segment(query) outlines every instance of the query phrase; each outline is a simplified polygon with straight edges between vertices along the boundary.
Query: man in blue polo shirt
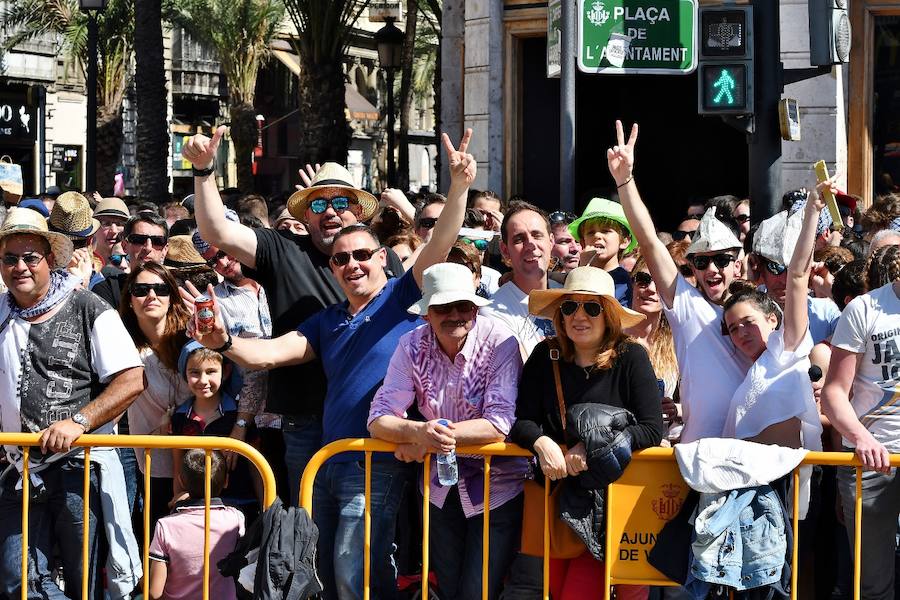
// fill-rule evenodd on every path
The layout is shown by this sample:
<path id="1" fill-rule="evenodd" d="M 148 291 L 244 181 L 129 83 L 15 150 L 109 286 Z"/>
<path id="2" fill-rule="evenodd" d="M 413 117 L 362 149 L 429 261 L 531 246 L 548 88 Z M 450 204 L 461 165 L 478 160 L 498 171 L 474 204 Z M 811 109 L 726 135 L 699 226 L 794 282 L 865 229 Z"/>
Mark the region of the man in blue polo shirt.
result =
<path id="1" fill-rule="evenodd" d="M 382 382 L 400 337 L 422 323 L 406 309 L 421 298 L 422 273 L 430 266 L 444 261 L 463 223 L 468 189 L 476 174 L 476 160 L 466 153 L 472 130 L 467 130 L 457 151 L 445 133 L 442 138 L 450 166 L 451 183 L 446 204 L 429 243 L 423 246 L 413 267 L 401 277 L 388 280 L 385 273 L 386 251 L 369 228 L 361 223 L 344 227 L 334 238 L 330 266 L 348 300 L 323 309 L 302 323 L 298 329 L 274 339 L 233 338 L 224 326 L 216 306 L 216 324 L 212 332 L 200 333 L 192 322 L 191 333 L 202 345 L 217 350 L 246 369 L 267 369 L 321 358 L 328 385 L 323 417 L 323 444 L 339 439 L 368 437 L 367 420 L 372 398 Z M 363 598 L 363 563 L 365 470 L 360 455 L 342 454 L 329 461 L 319 472 L 314 488 L 313 515 L 319 529 L 319 574 L 323 582 L 325 598 L 345 600 Z M 371 587 L 374 598 L 394 598 L 397 592 L 392 550 L 397 509 L 406 481 L 405 468 L 390 455 L 380 455 L 371 466 Z M 302 202 L 334 202 L 325 188 L 322 197 L 307 196 Z"/>

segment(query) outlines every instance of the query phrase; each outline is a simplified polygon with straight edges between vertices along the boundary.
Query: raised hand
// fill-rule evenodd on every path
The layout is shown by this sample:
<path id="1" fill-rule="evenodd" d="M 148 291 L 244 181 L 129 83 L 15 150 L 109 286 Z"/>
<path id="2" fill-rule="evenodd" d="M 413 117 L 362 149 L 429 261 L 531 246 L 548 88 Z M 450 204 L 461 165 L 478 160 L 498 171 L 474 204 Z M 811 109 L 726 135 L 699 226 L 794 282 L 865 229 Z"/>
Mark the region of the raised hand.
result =
<path id="1" fill-rule="evenodd" d="M 616 120 L 616 127 L 617 145 L 607 150 L 608 168 L 617 185 L 620 186 L 627 182 L 632 176 L 634 164 L 634 150 L 638 135 L 638 123 L 633 124 L 627 143 L 624 136 L 623 124 L 620 120 Z"/>
<path id="2" fill-rule="evenodd" d="M 194 135 L 187 139 L 182 148 L 182 155 L 184 159 L 189 161 L 196 169 L 204 169 L 209 168 L 213 165 L 220 142 L 225 133 L 229 129 L 225 126 L 220 126 L 216 130 L 211 139 L 201 134 Z"/>
<path id="3" fill-rule="evenodd" d="M 223 320 L 212 285 L 209 285 L 206 294 L 213 302 L 213 309 L 215 316 L 215 321 L 211 331 L 201 331 L 198 325 L 194 301 L 200 294 L 196 287 L 190 282 L 185 282 L 185 288 L 179 288 L 180 295 L 192 314 L 187 327 L 187 335 L 208 348 L 214 349 L 222 347 L 228 339 L 228 333 Z"/>
<path id="4" fill-rule="evenodd" d="M 320 163 L 316 163 L 314 167 L 307 163 L 304 168 L 299 169 L 298 171 L 302 184 L 296 184 L 295 188 L 299 191 L 311 186 L 312 180 L 321 167 Z"/>
<path id="5" fill-rule="evenodd" d="M 811 191 L 808 195 L 807 206 L 810 210 L 815 209 L 818 213 L 826 206 L 825 199 L 825 191 L 830 190 L 832 194 L 836 195 L 839 191 L 837 187 L 837 173 L 833 177 L 816 184 L 815 191 Z"/>
<path id="6" fill-rule="evenodd" d="M 458 149 L 454 147 L 449 137 L 446 133 L 442 133 L 442 142 L 447 155 L 449 169 L 452 182 L 457 183 L 462 183 L 468 186 L 473 183 L 477 173 L 477 162 L 473 155 L 467 153 L 467 149 L 472 137 L 472 128 L 467 128 L 459 144 Z"/>

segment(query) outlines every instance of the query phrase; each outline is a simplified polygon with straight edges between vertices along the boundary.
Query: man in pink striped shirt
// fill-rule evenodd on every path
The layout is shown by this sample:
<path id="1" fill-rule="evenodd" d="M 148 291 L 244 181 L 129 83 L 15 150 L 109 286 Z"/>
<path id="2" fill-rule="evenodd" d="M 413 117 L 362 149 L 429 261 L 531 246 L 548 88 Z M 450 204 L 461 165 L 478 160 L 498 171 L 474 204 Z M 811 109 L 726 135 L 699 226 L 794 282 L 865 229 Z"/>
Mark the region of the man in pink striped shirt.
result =
<path id="1" fill-rule="evenodd" d="M 476 295 L 470 270 L 460 264 L 441 263 L 424 271 L 422 300 L 409 308 L 409 313 L 422 315 L 428 323 L 404 335 L 390 362 L 386 376 L 371 405 L 368 424 L 372 436 L 401 444 L 396 453 L 399 460 L 423 462 L 426 452 L 449 452 L 457 447 L 504 441 L 514 421 L 518 381 L 522 366 L 518 342 L 503 324 L 486 316 L 478 316 L 478 308 L 489 302 Z M 458 456 L 459 480 L 455 486 L 442 486 L 437 479 L 437 468 L 432 459 L 430 490 L 431 514 L 431 564 L 436 574 L 441 597 L 447 600 L 481 598 L 482 578 L 482 537 L 484 502 L 483 467 L 482 457 Z M 490 557 L 488 573 L 489 598 L 496 599 L 520 538 L 523 483 L 527 469 L 525 459 L 499 456 L 492 461 L 490 487 Z M 414 404 L 426 421 L 409 420 L 406 413 Z M 450 422 L 446 427 L 438 422 L 442 418 Z"/>

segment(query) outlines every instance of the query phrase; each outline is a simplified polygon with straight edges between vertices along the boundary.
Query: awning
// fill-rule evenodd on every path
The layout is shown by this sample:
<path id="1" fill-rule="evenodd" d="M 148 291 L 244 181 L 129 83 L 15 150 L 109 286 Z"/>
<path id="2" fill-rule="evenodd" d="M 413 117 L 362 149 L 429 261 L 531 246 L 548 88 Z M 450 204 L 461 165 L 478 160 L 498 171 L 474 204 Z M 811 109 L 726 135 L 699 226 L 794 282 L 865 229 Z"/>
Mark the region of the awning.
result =
<path id="1" fill-rule="evenodd" d="M 374 106 L 349 83 L 345 83 L 345 102 L 350 118 L 361 120 L 379 120 L 379 110 Z M 273 55 L 293 73 L 297 76 L 301 73 L 301 68 L 299 57 L 296 53 L 274 47 L 271 50 Z"/>

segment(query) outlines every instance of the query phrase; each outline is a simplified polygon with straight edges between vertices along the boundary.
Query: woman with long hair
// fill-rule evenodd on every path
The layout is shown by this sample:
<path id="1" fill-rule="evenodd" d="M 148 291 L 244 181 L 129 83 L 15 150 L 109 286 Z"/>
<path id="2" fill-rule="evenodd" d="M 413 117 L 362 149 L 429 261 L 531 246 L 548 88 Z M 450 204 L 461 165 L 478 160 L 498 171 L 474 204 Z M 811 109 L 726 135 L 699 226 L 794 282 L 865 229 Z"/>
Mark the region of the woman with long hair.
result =
<path id="1" fill-rule="evenodd" d="M 564 288 L 533 291 L 529 299 L 529 312 L 540 317 L 552 318 L 558 338 L 545 340 L 537 345 L 523 368 L 517 401 L 517 420 L 509 435 L 513 442 L 534 452 L 543 475 L 553 481 L 579 476 L 587 470 L 586 443 L 591 434 L 579 432 L 579 421 L 566 415 L 576 404 L 582 409 L 606 410 L 625 409 L 633 415 L 623 430 L 633 450 L 659 445 L 663 432 L 660 399 L 656 378 L 646 350 L 628 338 L 623 329 L 639 325 L 645 319 L 644 315 L 623 307 L 616 301 L 614 281 L 606 271 L 592 267 L 578 267 L 569 273 Z M 604 597 L 602 587 L 595 584 L 603 578 L 603 563 L 585 548 L 585 552 L 577 558 L 551 561 L 550 588 L 554 598 L 561 600 Z M 648 591 L 646 587 L 619 586 L 618 598 L 646 598 Z M 554 372 L 556 367 L 559 373 L 559 393 Z M 599 539 L 600 529 L 593 532 L 594 543 Z M 595 522 L 603 524 L 602 514 Z"/>
<path id="2" fill-rule="evenodd" d="M 127 410 L 130 434 L 169 435 L 169 422 L 175 407 L 189 398 L 190 393 L 184 381 L 178 374 L 178 356 L 186 341 L 185 331 L 190 313 L 179 297 L 177 281 L 166 267 L 150 261 L 135 267 L 127 279 L 120 302 L 119 311 L 123 321 L 141 355 L 144 364 L 146 385 L 144 390 Z M 145 498 L 145 509 L 151 512 L 151 531 L 144 534 L 150 535 L 156 520 L 168 513 L 168 504 L 173 495 L 173 474 L 172 453 L 168 450 L 151 450 L 151 491 L 149 499 Z M 136 452 L 139 468 L 143 471 L 146 463 L 139 448 Z"/>

